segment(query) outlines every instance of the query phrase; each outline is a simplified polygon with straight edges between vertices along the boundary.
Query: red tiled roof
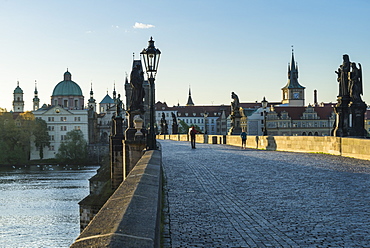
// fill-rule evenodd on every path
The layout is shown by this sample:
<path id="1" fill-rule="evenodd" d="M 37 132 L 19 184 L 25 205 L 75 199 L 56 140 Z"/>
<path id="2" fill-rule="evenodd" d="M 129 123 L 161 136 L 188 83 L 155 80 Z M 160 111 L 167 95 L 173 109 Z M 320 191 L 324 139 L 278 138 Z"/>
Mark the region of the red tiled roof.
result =
<path id="1" fill-rule="evenodd" d="M 278 114 L 280 116 L 282 111 L 284 111 L 288 112 L 289 118 L 290 116 L 293 120 L 297 120 L 302 117 L 304 112 L 306 111 L 307 107 L 303 107 L 285 106 L 275 106 L 274 109 Z M 313 107 L 315 111 L 320 118 L 321 119 L 328 119 L 331 115 L 334 110 L 333 108 L 334 104 L 322 104 L 324 105 L 320 106 Z"/>

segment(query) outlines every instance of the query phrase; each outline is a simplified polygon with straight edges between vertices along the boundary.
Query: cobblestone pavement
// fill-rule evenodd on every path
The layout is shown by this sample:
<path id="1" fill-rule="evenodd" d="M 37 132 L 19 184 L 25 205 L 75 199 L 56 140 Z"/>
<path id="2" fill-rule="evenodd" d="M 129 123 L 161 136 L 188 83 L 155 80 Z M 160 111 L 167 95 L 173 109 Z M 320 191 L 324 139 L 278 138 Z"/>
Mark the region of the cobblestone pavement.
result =
<path id="1" fill-rule="evenodd" d="M 370 161 L 319 154 L 309 154 L 254 150 L 223 145 L 197 144 L 197 149 L 191 149 L 190 142 L 181 142 L 161 140 L 164 171 L 166 179 L 165 192 L 166 198 L 165 209 L 165 221 L 163 241 L 164 247 L 370 247 Z"/>

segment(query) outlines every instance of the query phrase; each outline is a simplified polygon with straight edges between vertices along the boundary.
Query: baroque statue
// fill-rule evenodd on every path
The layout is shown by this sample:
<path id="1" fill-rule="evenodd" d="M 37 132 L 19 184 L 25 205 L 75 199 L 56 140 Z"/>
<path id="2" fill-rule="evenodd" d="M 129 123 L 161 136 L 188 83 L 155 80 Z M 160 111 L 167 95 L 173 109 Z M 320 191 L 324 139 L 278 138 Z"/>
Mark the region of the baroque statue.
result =
<path id="1" fill-rule="evenodd" d="M 115 99 L 116 109 L 116 117 L 118 118 L 122 118 L 123 104 L 121 100 L 120 99 L 120 94 L 118 94 L 118 98 Z"/>
<path id="2" fill-rule="evenodd" d="M 130 108 L 128 108 L 132 111 L 138 110 L 143 112 L 144 111 L 144 107 L 143 100 L 145 96 L 145 92 L 143 87 L 144 77 L 143 73 L 140 69 L 140 65 L 136 65 L 133 69 L 130 75 L 130 83 L 132 90 L 132 92 L 130 102 Z"/>
<path id="3" fill-rule="evenodd" d="M 362 65 L 358 62 L 358 68 L 355 62 L 350 62 L 349 56 L 346 53 L 343 57 L 343 62 L 335 73 L 337 74 L 337 80 L 339 84 L 339 88 L 338 103 L 334 106 L 334 111 L 337 116 L 333 127 L 332 135 L 339 137 L 345 137 L 349 136 L 354 137 L 364 137 L 368 134 L 364 127 L 364 115 L 366 111 L 367 105 L 361 98 L 363 94 Z"/>
<path id="4" fill-rule="evenodd" d="M 231 97 L 233 100 L 231 103 L 231 115 L 236 116 L 234 115 L 239 115 L 239 110 L 240 106 L 239 106 L 240 104 L 238 96 L 233 92 L 231 93 Z"/>
<path id="5" fill-rule="evenodd" d="M 357 68 L 356 63 L 351 63 L 351 69 L 352 69 L 349 75 L 349 92 L 352 102 L 362 102 L 361 95 L 363 94 L 362 77 L 362 70 L 360 62 L 359 64 L 358 62 L 359 68 Z"/>

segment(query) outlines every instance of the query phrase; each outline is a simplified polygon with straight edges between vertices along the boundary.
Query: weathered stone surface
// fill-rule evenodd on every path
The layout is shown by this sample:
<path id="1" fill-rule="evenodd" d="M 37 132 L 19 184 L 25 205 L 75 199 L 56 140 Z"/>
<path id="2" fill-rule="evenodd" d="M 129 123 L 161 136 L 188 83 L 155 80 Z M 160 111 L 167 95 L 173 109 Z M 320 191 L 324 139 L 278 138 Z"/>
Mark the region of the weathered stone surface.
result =
<path id="1" fill-rule="evenodd" d="M 166 181 L 165 190 L 166 196 L 164 238 L 163 247 L 367 247 L 370 243 L 370 224 L 368 216 L 368 210 L 370 199 L 370 161 L 323 154 L 311 154 L 247 149 L 243 151 L 240 147 L 208 144 L 198 144 L 196 149 L 191 149 L 189 142 L 160 141 L 163 149 L 163 164 Z"/>
<path id="2" fill-rule="evenodd" d="M 124 182 L 121 184 L 95 217 L 79 236 L 76 241 L 71 247 L 75 248 L 78 247 L 159 247 L 160 208 L 162 187 L 161 151 L 147 151 L 142 158 L 129 174 Z"/>
<path id="3" fill-rule="evenodd" d="M 362 159 L 370 160 L 370 140 L 366 139 L 326 136 L 247 136 L 247 147 L 249 148 L 271 150 L 296 152 L 309 153 L 324 153 Z M 241 138 L 237 135 L 211 135 L 207 140 L 202 135 L 198 134 L 196 138 L 196 142 L 201 143 L 212 143 L 213 139 L 211 137 L 217 137 L 217 144 L 224 144 L 235 146 L 241 146 Z M 187 135 L 180 135 L 176 136 L 166 136 L 167 139 L 183 141 L 187 141 Z M 163 139 L 164 135 L 158 135 L 156 139 Z M 220 142 L 224 140 L 227 142 Z"/>

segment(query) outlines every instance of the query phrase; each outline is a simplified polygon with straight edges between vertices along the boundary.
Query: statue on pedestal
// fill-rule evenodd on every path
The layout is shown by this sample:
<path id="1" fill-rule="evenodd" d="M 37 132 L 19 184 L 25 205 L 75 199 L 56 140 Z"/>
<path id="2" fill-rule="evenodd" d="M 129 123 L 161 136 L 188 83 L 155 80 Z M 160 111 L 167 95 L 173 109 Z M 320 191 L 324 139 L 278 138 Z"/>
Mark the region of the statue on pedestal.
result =
<path id="1" fill-rule="evenodd" d="M 363 94 L 362 77 L 362 68 L 360 62 L 358 69 L 355 63 L 350 62 L 349 57 L 346 53 L 343 57 L 343 62 L 335 73 L 338 75 L 337 80 L 339 83 L 339 89 L 338 102 L 334 108 L 334 111 L 336 115 L 335 125 L 331 135 L 342 137 L 350 136 L 355 137 L 363 137 L 367 135 L 367 131 L 364 128 L 364 115 L 366 111 L 366 104 L 362 101 L 361 96 Z"/>
<path id="2" fill-rule="evenodd" d="M 242 131 L 240 124 L 241 115 L 240 112 L 240 105 L 239 98 L 233 91 L 231 94 L 231 98 L 234 100 L 231 103 L 231 127 L 229 131 L 230 136 L 231 135 L 240 134 Z"/>
<path id="3" fill-rule="evenodd" d="M 160 123 L 161 129 L 161 134 L 168 134 L 168 128 L 167 123 L 165 117 L 165 115 L 162 111 L 161 125 Z"/>
<path id="4" fill-rule="evenodd" d="M 176 116 L 173 112 L 171 113 L 172 117 L 172 134 L 178 134 L 178 125 Z"/>

